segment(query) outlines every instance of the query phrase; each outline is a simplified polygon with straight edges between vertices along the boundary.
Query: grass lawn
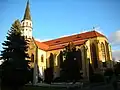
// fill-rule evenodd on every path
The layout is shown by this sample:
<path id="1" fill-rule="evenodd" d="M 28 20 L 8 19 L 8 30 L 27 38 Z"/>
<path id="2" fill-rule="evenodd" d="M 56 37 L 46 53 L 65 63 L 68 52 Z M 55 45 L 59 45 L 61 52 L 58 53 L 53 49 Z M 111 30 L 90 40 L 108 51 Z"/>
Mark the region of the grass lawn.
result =
<path id="1" fill-rule="evenodd" d="M 21 90 L 68 90 L 66 88 L 58 87 L 51 87 L 39 86 L 23 86 L 25 87 Z"/>
<path id="2" fill-rule="evenodd" d="M 21 88 L 18 89 L 21 90 L 67 90 L 67 88 L 59 87 L 52 87 L 40 86 L 32 86 L 28 85 L 30 86 L 25 86 Z M 6 88 L 2 88 L 2 90 L 12 90 L 12 89 L 5 87 Z"/>

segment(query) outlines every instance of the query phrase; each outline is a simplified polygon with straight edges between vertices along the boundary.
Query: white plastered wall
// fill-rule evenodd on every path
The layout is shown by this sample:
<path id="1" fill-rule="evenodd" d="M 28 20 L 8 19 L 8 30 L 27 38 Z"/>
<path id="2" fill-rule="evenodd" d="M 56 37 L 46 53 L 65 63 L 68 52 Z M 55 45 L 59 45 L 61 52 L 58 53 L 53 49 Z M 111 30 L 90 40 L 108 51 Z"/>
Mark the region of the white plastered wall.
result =
<path id="1" fill-rule="evenodd" d="M 23 36 L 27 37 L 28 38 L 32 38 L 32 21 L 28 20 L 23 20 L 21 23 L 22 28 L 22 32 Z"/>
<path id="2" fill-rule="evenodd" d="M 39 74 L 41 78 L 45 79 L 44 78 L 44 71 L 46 68 L 46 56 L 47 58 L 46 53 L 47 55 L 46 51 L 39 49 L 38 50 L 38 65 L 40 74 Z M 41 61 L 41 57 L 43 54 L 43 62 Z"/>

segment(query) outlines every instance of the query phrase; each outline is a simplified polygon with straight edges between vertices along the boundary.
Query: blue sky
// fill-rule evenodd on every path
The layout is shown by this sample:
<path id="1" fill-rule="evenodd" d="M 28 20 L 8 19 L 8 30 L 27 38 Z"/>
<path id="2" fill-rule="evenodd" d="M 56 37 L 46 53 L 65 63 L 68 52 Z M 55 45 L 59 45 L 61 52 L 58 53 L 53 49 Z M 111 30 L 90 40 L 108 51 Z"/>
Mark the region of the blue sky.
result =
<path id="1" fill-rule="evenodd" d="M 85 30 L 85 31 L 91 29 L 93 28 L 91 27 L 100 27 L 100 31 L 105 34 L 108 38 L 109 40 L 109 37 L 113 39 L 113 40 L 110 40 L 111 43 L 115 43 L 112 46 L 114 51 L 115 50 L 120 50 L 120 48 L 118 42 L 120 42 L 119 35 L 120 37 L 120 31 L 119 33 L 120 27 L 120 9 L 119 11 L 120 5 L 120 0 L 30 0 L 30 4 L 31 14 L 33 22 L 33 36 L 36 38 L 40 38 L 38 39 L 43 40 L 57 38 L 64 35 L 70 35 L 75 33 L 79 33 Z M 1 31 L 0 38 L 0 43 L 2 43 L 5 39 L 6 34 L 7 36 L 7 31 L 10 29 L 11 25 L 14 21 L 14 20 L 18 19 L 22 20 L 24 13 L 26 5 L 27 0 L 0 0 L 0 33 Z M 117 37 L 118 40 L 116 45 L 116 43 L 113 38 L 111 37 Z M 0 46 L 0 51 L 2 48 L 0 44 Z"/>

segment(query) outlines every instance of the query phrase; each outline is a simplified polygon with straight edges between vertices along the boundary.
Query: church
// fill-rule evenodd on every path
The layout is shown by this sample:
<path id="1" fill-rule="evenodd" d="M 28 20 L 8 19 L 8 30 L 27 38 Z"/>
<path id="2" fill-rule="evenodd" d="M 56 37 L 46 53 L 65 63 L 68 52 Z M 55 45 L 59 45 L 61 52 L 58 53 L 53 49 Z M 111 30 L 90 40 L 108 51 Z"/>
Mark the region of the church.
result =
<path id="1" fill-rule="evenodd" d="M 100 71 L 97 69 L 103 70 L 104 68 L 108 68 L 113 67 L 112 60 L 112 54 L 110 45 L 106 36 L 96 31 L 94 27 L 93 30 L 87 32 L 81 33 L 77 33 L 79 34 L 64 37 L 60 38 L 59 37 L 55 39 L 42 42 L 36 40 L 32 34 L 33 27 L 32 22 L 31 14 L 30 13 L 29 2 L 28 0 L 26 7 L 23 19 L 21 22 L 22 29 L 22 33 L 25 37 L 25 38 L 29 40 L 29 46 L 28 53 L 30 57 L 30 64 L 34 69 L 34 83 L 38 82 L 37 81 L 37 66 L 38 68 L 40 73 L 40 77 L 44 79 L 44 71 L 45 69 L 50 67 L 50 57 L 52 54 L 54 61 L 54 77 L 59 77 L 61 68 L 60 65 L 60 60 L 62 53 L 62 52 L 67 45 L 71 42 L 75 45 L 77 49 L 79 49 L 78 57 L 76 58 L 80 61 L 81 69 L 82 74 L 83 72 L 83 77 L 88 77 L 89 75 L 89 63 L 90 63 L 94 71 Z M 62 57 L 63 62 L 64 61 L 64 57 Z"/>

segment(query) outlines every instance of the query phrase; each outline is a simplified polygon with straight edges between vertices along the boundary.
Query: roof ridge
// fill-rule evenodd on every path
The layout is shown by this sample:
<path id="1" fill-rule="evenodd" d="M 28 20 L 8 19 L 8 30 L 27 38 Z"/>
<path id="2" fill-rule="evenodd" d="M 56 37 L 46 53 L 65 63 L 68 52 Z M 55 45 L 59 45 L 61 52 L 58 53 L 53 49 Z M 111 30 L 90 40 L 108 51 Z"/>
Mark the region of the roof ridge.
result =
<path id="1" fill-rule="evenodd" d="M 46 45 L 51 46 L 60 45 L 61 44 L 68 43 L 68 41 L 63 42 L 59 43 L 58 43 L 51 45 L 46 44 Z M 80 39 L 76 40 L 72 40 L 72 42 L 75 42 L 88 40 L 89 39 Z M 70 40 L 69 42 L 71 42 Z"/>
<path id="2" fill-rule="evenodd" d="M 93 30 L 94 33 L 97 37 L 97 34 L 99 34 L 105 37 L 107 37 L 105 35 L 95 30 Z"/>

